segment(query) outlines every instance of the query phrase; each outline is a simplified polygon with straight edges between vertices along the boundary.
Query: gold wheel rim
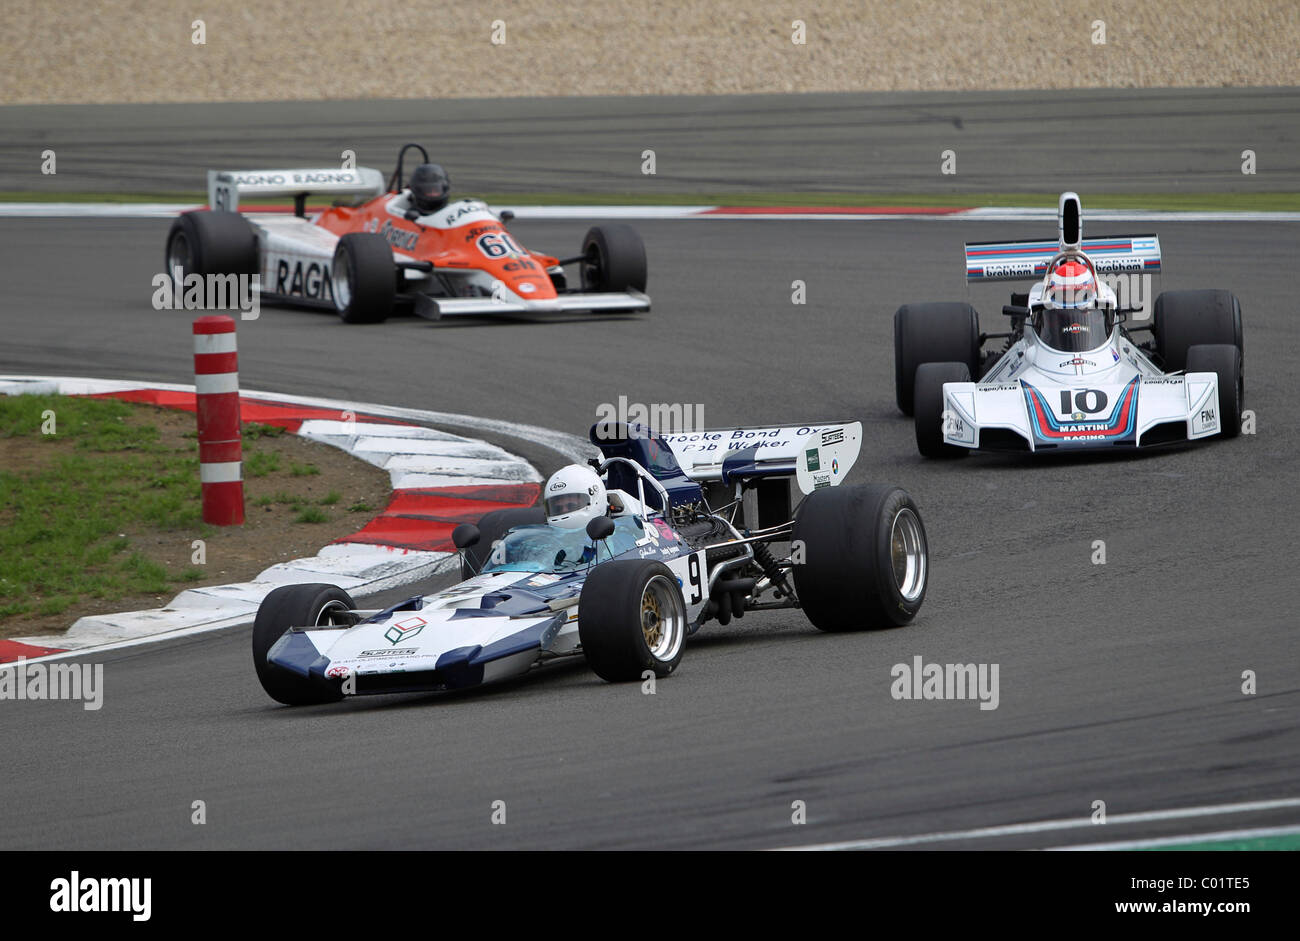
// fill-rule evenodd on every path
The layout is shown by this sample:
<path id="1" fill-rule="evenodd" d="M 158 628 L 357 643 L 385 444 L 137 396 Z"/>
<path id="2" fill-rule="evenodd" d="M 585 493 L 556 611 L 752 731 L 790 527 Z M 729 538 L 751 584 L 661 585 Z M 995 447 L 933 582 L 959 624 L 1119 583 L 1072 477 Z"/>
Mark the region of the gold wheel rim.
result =
<path id="1" fill-rule="evenodd" d="M 646 644 L 652 650 L 656 649 L 663 639 L 663 626 L 660 607 L 658 599 L 653 593 L 647 591 L 643 596 L 642 613 L 642 629 Z"/>

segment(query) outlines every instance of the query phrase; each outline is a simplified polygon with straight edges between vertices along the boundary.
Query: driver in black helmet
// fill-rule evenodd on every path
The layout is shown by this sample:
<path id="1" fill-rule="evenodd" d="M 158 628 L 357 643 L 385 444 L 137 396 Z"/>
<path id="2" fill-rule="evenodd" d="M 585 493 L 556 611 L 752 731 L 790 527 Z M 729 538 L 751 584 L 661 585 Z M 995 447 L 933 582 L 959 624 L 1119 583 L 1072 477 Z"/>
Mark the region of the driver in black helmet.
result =
<path id="1" fill-rule="evenodd" d="M 413 206 L 424 216 L 446 207 L 450 191 L 449 177 L 444 169 L 438 164 L 426 163 L 416 167 L 410 176 L 409 183 Z"/>

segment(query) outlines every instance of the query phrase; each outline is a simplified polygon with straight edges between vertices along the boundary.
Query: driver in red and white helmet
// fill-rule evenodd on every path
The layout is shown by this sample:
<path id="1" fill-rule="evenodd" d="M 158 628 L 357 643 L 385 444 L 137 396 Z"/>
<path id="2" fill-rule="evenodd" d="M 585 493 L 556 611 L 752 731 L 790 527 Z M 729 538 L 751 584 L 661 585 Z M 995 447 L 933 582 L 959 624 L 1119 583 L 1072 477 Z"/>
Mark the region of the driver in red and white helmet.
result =
<path id="1" fill-rule="evenodd" d="M 1037 334 L 1044 344 L 1058 351 L 1072 353 L 1096 349 L 1108 341 L 1111 324 L 1110 313 L 1099 304 L 1100 289 L 1095 274 L 1089 265 L 1082 260 L 1066 258 L 1049 273 L 1042 295 L 1042 312 L 1038 315 Z"/>

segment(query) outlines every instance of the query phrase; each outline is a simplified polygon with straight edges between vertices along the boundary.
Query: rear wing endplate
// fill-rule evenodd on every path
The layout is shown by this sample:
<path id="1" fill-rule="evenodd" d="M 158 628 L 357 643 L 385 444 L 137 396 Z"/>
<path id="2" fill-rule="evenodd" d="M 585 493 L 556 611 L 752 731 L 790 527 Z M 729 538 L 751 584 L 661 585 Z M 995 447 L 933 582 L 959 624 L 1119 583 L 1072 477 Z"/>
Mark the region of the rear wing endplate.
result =
<path id="1" fill-rule="evenodd" d="M 1061 251 L 1058 241 L 1032 240 L 1013 242 L 978 242 L 965 244 L 966 278 L 968 282 L 983 282 L 1036 279 L 1045 275 L 1047 264 Z M 1158 236 L 1153 234 L 1082 239 L 1080 247 L 1093 261 L 1098 274 L 1141 272 L 1160 272 L 1161 254 Z"/>
<path id="2" fill-rule="evenodd" d="M 210 209 L 217 211 L 237 211 L 241 196 L 285 196 L 294 198 L 296 202 L 310 195 L 340 196 L 378 196 L 386 192 L 386 184 L 383 174 L 376 169 L 360 167 L 349 169 L 334 168 L 314 168 L 208 172 L 208 201 Z"/>
<path id="3" fill-rule="evenodd" d="M 725 484 L 774 477 L 795 477 L 802 493 L 840 484 L 857 459 L 861 447 L 862 429 L 859 422 L 720 429 L 697 432 L 660 434 L 688 477 L 699 482 L 720 481 Z"/>

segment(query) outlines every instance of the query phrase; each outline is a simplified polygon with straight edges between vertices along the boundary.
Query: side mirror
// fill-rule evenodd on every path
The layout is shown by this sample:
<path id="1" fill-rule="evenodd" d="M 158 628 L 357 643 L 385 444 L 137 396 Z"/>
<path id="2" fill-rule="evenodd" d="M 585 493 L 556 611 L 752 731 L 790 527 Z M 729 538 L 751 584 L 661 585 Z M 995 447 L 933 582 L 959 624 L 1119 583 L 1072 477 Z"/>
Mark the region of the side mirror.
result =
<path id="1" fill-rule="evenodd" d="M 462 550 L 476 545 L 480 539 L 480 531 L 476 525 L 464 523 L 457 526 L 452 533 L 452 541 L 456 548 Z"/>
<path id="2" fill-rule="evenodd" d="M 593 519 L 586 525 L 586 533 L 591 540 L 596 541 L 600 541 L 606 539 L 615 532 L 615 525 L 613 520 L 606 516 L 601 516 Z"/>
<path id="3" fill-rule="evenodd" d="M 404 218 L 408 221 L 414 221 L 419 218 L 420 214 L 416 209 L 408 209 L 404 214 Z"/>
<path id="4" fill-rule="evenodd" d="M 502 210 L 499 215 L 500 222 L 507 223 L 511 221 L 515 218 L 515 213 L 510 210 Z"/>

